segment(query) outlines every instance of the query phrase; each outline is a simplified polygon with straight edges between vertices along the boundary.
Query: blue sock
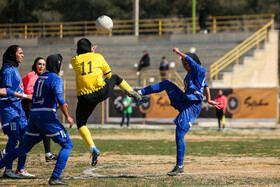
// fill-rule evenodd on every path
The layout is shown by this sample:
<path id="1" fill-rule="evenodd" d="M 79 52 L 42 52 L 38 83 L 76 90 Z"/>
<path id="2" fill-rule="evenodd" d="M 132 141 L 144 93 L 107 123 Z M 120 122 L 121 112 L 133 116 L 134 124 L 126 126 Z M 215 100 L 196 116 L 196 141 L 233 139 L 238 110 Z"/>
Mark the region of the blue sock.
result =
<path id="1" fill-rule="evenodd" d="M 148 95 L 154 93 L 162 92 L 167 84 L 166 82 L 168 81 L 164 81 L 154 84 L 148 86 L 142 89 L 141 88 L 142 95 Z"/>
<path id="2" fill-rule="evenodd" d="M 62 147 L 62 148 L 57 158 L 57 161 L 55 167 L 53 171 L 52 176 L 56 178 L 60 178 L 60 176 L 63 170 L 66 166 L 67 161 L 73 148 L 73 144 L 68 135 L 66 142 L 59 142 L 59 143 Z"/>
<path id="3" fill-rule="evenodd" d="M 180 128 L 178 127 L 176 127 L 176 140 L 177 156 L 177 161 L 176 165 L 179 166 L 183 166 L 184 157 L 185 153 L 185 149 L 186 145 L 185 139 L 184 137 L 188 131 Z"/>

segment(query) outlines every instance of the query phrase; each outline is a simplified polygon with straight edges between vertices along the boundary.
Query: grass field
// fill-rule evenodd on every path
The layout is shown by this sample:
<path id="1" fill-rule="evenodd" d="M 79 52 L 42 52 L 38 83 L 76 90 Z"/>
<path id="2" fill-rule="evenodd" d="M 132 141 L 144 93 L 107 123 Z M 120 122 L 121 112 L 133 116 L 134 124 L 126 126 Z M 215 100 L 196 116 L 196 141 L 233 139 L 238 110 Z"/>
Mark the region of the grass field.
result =
<path id="1" fill-rule="evenodd" d="M 280 131 L 234 131 L 220 132 L 212 130 L 190 130 L 186 136 L 186 151 L 184 164 L 185 168 L 184 173 L 174 177 L 170 177 L 165 174 L 173 168 L 175 163 L 176 155 L 175 139 L 174 130 L 119 129 L 90 129 L 96 145 L 102 153 L 99 159 L 98 165 L 94 168 L 90 167 L 90 155 L 86 147 L 80 137 L 76 129 L 67 129 L 70 135 L 74 144 L 74 148 L 68 161 L 67 166 L 62 175 L 62 178 L 73 186 L 174 186 L 280 186 Z M 44 159 L 44 153 L 43 144 L 39 142 L 28 155 L 26 167 L 29 172 L 36 175 L 36 179 L 25 179 L 15 180 L 0 178 L 0 186 L 17 186 L 35 186 L 46 185 L 54 167 L 54 162 L 46 163 Z M 0 148 L 4 148 L 7 139 L 1 131 L 0 138 Z M 57 154 L 60 147 L 52 142 L 52 151 Z"/>

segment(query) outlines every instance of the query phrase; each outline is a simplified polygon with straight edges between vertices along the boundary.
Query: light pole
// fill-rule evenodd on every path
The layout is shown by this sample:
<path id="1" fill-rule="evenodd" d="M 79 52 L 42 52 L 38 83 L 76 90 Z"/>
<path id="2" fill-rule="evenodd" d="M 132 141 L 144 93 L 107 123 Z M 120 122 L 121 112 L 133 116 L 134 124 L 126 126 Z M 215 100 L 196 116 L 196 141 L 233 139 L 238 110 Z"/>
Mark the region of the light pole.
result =
<path id="1" fill-rule="evenodd" d="M 196 32 L 196 0 L 193 0 L 192 3 L 192 33 L 195 34 Z"/>
<path id="2" fill-rule="evenodd" d="M 135 36 L 139 36 L 139 0 L 135 0 L 133 1 L 134 3 L 134 30 Z"/>

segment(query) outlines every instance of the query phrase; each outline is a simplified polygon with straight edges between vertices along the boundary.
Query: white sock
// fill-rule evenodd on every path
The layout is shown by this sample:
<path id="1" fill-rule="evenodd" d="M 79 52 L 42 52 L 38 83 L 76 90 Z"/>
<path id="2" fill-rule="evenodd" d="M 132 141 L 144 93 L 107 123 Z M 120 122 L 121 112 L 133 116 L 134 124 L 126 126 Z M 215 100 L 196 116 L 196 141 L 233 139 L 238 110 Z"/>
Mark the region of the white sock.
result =
<path id="1" fill-rule="evenodd" d="M 93 152 L 93 150 L 96 146 L 95 145 L 91 145 L 89 149 L 90 149 L 90 152 Z"/>

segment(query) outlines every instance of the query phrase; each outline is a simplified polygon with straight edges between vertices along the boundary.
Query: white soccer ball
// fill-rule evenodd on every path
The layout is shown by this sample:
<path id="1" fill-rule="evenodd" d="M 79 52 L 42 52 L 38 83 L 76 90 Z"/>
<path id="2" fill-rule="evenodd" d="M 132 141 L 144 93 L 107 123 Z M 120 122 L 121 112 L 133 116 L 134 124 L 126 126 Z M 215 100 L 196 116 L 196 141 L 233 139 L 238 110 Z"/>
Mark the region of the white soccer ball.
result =
<path id="1" fill-rule="evenodd" d="M 96 21 L 96 28 L 98 32 L 103 33 L 109 33 L 113 28 L 113 23 L 112 19 L 109 16 L 103 15 L 99 17 L 98 18 Z"/>

